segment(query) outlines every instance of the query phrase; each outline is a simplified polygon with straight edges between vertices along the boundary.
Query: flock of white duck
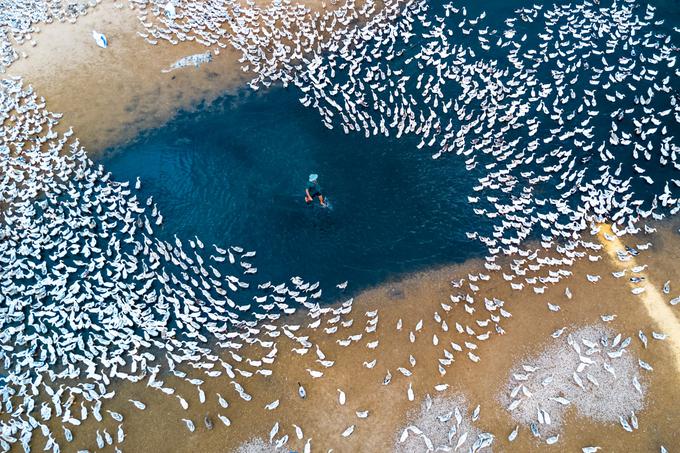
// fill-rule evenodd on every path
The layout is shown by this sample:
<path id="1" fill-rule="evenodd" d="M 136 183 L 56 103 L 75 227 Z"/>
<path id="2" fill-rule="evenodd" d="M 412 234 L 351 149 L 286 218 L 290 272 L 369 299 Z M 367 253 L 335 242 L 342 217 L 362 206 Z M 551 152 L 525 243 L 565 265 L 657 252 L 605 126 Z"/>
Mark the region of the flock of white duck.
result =
<path id="1" fill-rule="evenodd" d="M 0 13 L 0 73 L 4 73 L 4 69 L 20 58 L 28 58 L 28 53 L 24 51 L 16 51 L 14 44 L 21 44 L 28 43 L 32 46 L 38 45 L 34 34 L 40 33 L 40 25 L 55 22 L 67 22 L 74 23 L 79 16 L 86 15 L 89 10 L 97 5 L 101 0 L 88 0 L 81 2 L 63 2 L 59 0 L 11 0 L 3 3 Z"/>
<path id="2" fill-rule="evenodd" d="M 415 137 L 419 146 L 432 150 L 434 159 L 447 152 L 462 156 L 468 169 L 479 174 L 479 182 L 469 200 L 491 229 L 467 233 L 488 247 L 487 268 L 497 271 L 496 256 L 508 255 L 518 257 L 509 276 L 520 290 L 528 283 L 537 291 L 567 275 L 572 260 L 588 255 L 595 260 L 600 246 L 583 238 L 584 233 L 597 231 L 596 221 L 611 220 L 615 235 L 651 230 L 641 223 L 678 212 L 678 147 L 673 138 L 680 121 L 679 92 L 672 82 L 678 77 L 677 52 L 673 39 L 680 29 L 655 18 L 655 7 L 629 1 L 594 4 L 590 2 L 521 8 L 497 29 L 485 24 L 486 12 L 472 17 L 465 7 L 439 6 L 423 1 L 386 1 L 380 8 L 371 0 L 362 3 L 348 2 L 320 12 L 286 4 L 245 8 L 228 1 L 184 4 L 169 14 L 160 1 L 142 7 L 141 21 L 155 40 L 165 39 L 173 43 L 192 39 L 212 47 L 231 45 L 242 52 L 243 70 L 256 74 L 250 85 L 254 89 L 278 82 L 299 87 L 302 105 L 317 109 L 325 126 L 370 136 Z M 519 283 L 527 270 L 542 269 L 540 279 Z M 524 244 L 527 237 L 541 238 L 541 249 L 534 250 Z"/>
<path id="3" fill-rule="evenodd" d="M 674 35 L 679 31 L 654 18 L 655 8 L 630 2 L 582 3 L 521 8 L 497 29 L 485 24 L 485 12 L 473 17 L 466 8 L 411 0 L 336 4 L 320 11 L 279 1 L 265 7 L 233 2 L 151 2 L 132 0 L 147 31 L 141 35 L 150 43 L 194 40 L 214 49 L 230 46 L 242 51 L 243 69 L 256 75 L 249 86 L 295 85 L 303 105 L 317 109 L 325 126 L 347 132 L 403 138 L 433 151 L 433 158 L 455 153 L 480 180 L 468 198 L 485 226 L 467 235 L 488 247 L 484 272 L 453 283 L 458 292 L 441 305 L 447 316 L 434 315 L 445 337 L 450 323 L 466 341 L 447 345 L 437 367 L 443 377 L 457 354 L 477 362 L 476 343 L 503 332 L 501 320 L 509 315 L 498 298 L 475 304 L 479 283 L 498 273 L 517 290 L 530 286 L 539 294 L 568 274 L 575 259 L 599 260 L 601 246 L 585 235 L 598 232 L 597 222 L 611 221 L 615 235 L 655 231 L 643 222 L 678 212 L 678 148 L 674 139 L 680 120 Z M 351 299 L 339 305 L 322 307 L 320 285 L 294 277 L 288 282 L 257 282 L 252 252 L 237 246 L 204 245 L 199 238 L 163 240 L 153 232 L 164 220 L 152 198 L 141 200 L 136 193 L 142 182 L 122 183 L 89 160 L 71 131 L 60 135 L 54 130 L 60 116 L 46 110 L 44 101 L 18 79 L 5 79 L 0 88 L 0 204 L 3 208 L 0 231 L 0 356 L 4 377 L 0 442 L 3 451 L 19 442 L 29 452 L 36 431 L 46 439 L 45 450 L 63 449 L 51 430 L 59 419 L 67 443 L 74 437 L 71 431 L 90 415 L 101 421 L 103 402 L 116 396 L 110 385 L 115 379 L 142 383 L 177 399 L 184 409 L 188 401 L 162 380 L 168 372 L 196 386 L 201 404 L 207 397 L 200 386 L 208 378 L 228 379 L 235 397 L 249 402 L 248 379 L 270 376 L 279 352 L 277 339 L 283 335 L 296 344 L 293 351 L 302 355 L 315 349 L 304 329 L 319 329 L 345 347 L 358 344 L 375 350 L 378 312 L 367 312 L 367 326 L 358 334 L 346 335 L 353 322 Z M 106 416 L 119 423 L 116 435 L 96 433 L 98 448 L 124 442 L 124 414 L 109 411 Z M 333 363 L 318 347 L 310 378 L 318 380 Z M 16 8 L 0 14 L 3 56 L 10 48 L 6 22 L 18 19 Z M 33 24 L 51 16 L 43 13 L 14 26 L 16 35 L 29 40 Z M 303 307 L 310 323 L 290 324 L 281 321 Z M 289 441 L 275 424 L 269 440 L 279 449 Z M 648 244 L 619 251 L 619 260 L 628 261 Z M 457 318 L 451 308 L 460 305 L 473 317 Z M 262 350 L 260 357 L 244 357 L 239 349 Z M 511 257 L 509 269 L 501 268 L 497 257 Z M 492 443 L 484 432 L 476 449 Z M 134 400 L 131 409 L 145 410 L 145 403 Z M 216 396 L 221 407 L 228 409 L 227 398 Z M 232 424 L 227 415 L 217 415 L 223 425 Z M 183 419 L 190 432 L 196 428 L 193 420 Z M 349 437 L 355 429 L 352 424 L 341 435 Z M 412 371 L 402 367 L 398 371 L 407 378 Z M 415 399 L 410 383 L 405 396 Z M 303 385 L 293 390 L 305 398 Z M 383 383 L 389 384 L 393 375 L 388 371 Z M 265 409 L 276 410 L 278 399 Z"/>

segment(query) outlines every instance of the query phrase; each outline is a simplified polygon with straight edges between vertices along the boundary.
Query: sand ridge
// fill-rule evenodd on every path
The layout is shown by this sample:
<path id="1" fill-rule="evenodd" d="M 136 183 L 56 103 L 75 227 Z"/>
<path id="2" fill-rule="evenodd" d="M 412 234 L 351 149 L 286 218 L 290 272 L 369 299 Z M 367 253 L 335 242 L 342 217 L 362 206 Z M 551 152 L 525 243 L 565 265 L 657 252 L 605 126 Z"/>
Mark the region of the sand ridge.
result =
<path id="1" fill-rule="evenodd" d="M 643 270 L 635 274 L 630 270 L 640 266 L 634 256 L 628 261 L 622 261 L 618 259 L 617 252 L 625 250 L 625 246 L 617 235 L 612 232 L 610 225 L 602 224 L 598 236 L 614 267 L 619 271 L 627 271 L 624 277 L 628 282 L 630 289 L 643 287 L 645 291 L 637 296 L 646 310 L 648 316 L 661 332 L 669 335 L 668 342 L 673 352 L 673 357 L 676 370 L 680 371 L 680 321 L 672 309 L 667 300 L 660 292 L 649 271 Z M 643 276 L 645 280 L 641 285 L 635 284 L 629 279 L 634 276 Z"/>

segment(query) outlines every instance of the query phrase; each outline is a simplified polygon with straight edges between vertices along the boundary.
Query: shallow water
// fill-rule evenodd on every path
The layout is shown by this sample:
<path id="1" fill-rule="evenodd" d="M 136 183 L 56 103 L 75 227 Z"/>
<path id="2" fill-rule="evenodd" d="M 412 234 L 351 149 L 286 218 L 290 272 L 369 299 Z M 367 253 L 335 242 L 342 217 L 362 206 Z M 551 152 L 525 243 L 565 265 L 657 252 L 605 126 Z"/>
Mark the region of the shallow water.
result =
<path id="1" fill-rule="evenodd" d="M 458 159 L 432 160 L 429 153 L 417 149 L 412 139 L 366 138 L 323 127 L 314 111 L 306 110 L 297 100 L 294 92 L 278 89 L 262 95 L 243 94 L 239 97 L 225 97 L 195 113 L 181 113 L 163 128 L 145 134 L 130 145 L 109 152 L 101 161 L 117 180 L 134 180 L 137 174 L 142 178 L 142 198 L 153 196 L 165 218 L 160 235 L 187 238 L 197 234 L 206 244 L 239 245 L 257 250 L 255 265 L 267 272 L 266 277 L 275 281 L 297 275 L 309 280 L 321 280 L 327 287 L 349 279 L 352 290 L 374 284 L 397 275 L 444 263 L 459 262 L 481 253 L 481 245 L 465 237 L 465 231 L 481 230 L 465 195 L 475 183 L 475 174 L 467 171 Z M 304 191 L 308 173 L 320 174 L 320 183 L 331 204 L 331 210 L 304 203 Z"/>
<path id="2" fill-rule="evenodd" d="M 461 156 L 446 155 L 433 162 L 430 149 L 417 150 L 414 138 L 366 138 L 356 132 L 346 136 L 338 126 L 331 132 L 323 126 L 315 109 L 305 109 L 298 101 L 298 90 L 277 88 L 267 91 L 226 96 L 188 112 L 181 112 L 163 127 L 146 132 L 130 144 L 109 150 L 98 158 L 120 181 L 142 176 L 142 197 L 153 196 L 166 220 L 159 236 L 188 238 L 197 235 L 206 243 L 236 244 L 259 252 L 254 264 L 267 272 L 264 276 L 277 282 L 297 274 L 308 280 L 319 280 L 327 287 L 349 279 L 352 291 L 431 266 L 458 263 L 483 253 L 482 245 L 465 237 L 466 230 L 487 233 L 493 222 L 485 217 L 475 215 L 465 196 L 481 194 L 472 191 L 478 176 L 485 174 L 481 164 L 472 172 L 466 170 Z M 304 187 L 309 173 L 320 173 L 320 182 L 333 207 L 328 211 L 303 203 Z M 658 1 L 658 15 L 668 20 L 657 31 L 669 32 L 680 13 L 675 3 Z M 502 30 L 502 21 L 518 6 L 497 2 L 488 21 Z M 600 104 L 593 126 L 608 129 L 615 104 Z M 652 191 L 661 191 L 638 182 L 633 187 L 639 197 L 650 203 Z M 660 167 L 648 170 L 649 175 L 666 182 L 672 169 Z M 557 194 L 553 187 L 538 187 L 541 197 Z M 593 173 L 598 166 L 588 160 L 576 163 Z M 586 76 L 574 86 L 578 93 L 589 87 Z M 633 157 L 627 154 L 616 158 L 627 168 Z M 521 24 L 519 30 L 534 34 L 533 24 Z M 484 208 L 484 198 L 476 207 Z"/>
<path id="3" fill-rule="evenodd" d="M 433 163 L 427 151 L 417 151 L 413 140 L 366 139 L 323 129 L 315 112 L 302 109 L 294 93 L 279 89 L 263 94 L 226 97 L 193 113 L 182 113 L 163 128 L 149 132 L 124 148 L 114 150 L 100 159 L 119 181 L 142 176 L 142 197 L 153 195 L 166 220 L 158 236 L 170 239 L 174 233 L 185 240 L 196 233 L 205 243 L 236 244 L 259 251 L 255 262 L 265 279 L 280 280 L 295 275 L 323 281 L 325 288 L 349 278 L 352 291 L 408 273 L 479 256 L 482 248 L 465 237 L 464 231 L 487 229 L 465 200 L 475 179 L 454 156 Z M 292 422 L 302 426 L 315 445 L 340 451 L 390 451 L 400 427 L 436 383 L 445 382 L 466 395 L 472 405 L 482 404 L 481 427 L 499 436 L 495 447 L 500 451 L 526 451 L 544 448 L 523 429 L 518 441 L 511 445 L 501 439 L 515 424 L 497 401 L 511 371 L 525 354 L 531 355 L 545 347 L 549 333 L 562 326 L 578 326 L 597 322 L 602 313 L 616 313 L 619 317 L 611 326 L 634 338 L 638 329 L 649 331 L 655 326 L 625 281 L 608 277 L 615 266 L 605 258 L 599 263 L 579 262 L 574 268 L 574 278 L 551 287 L 543 297 L 529 291 L 515 292 L 496 277 L 476 295 L 478 313 L 470 314 L 457 305 L 450 314 L 442 311 L 451 291 L 448 280 L 482 268 L 476 261 L 380 286 L 357 297 L 353 327 L 340 331 L 345 336 L 363 331 L 365 310 L 380 308 L 380 330 L 347 349 L 338 346 L 333 336 L 303 329 L 335 363 L 322 380 L 311 380 L 304 368 L 320 369 L 313 351 L 299 358 L 286 338 L 280 339 L 280 352 L 271 378 L 256 376 L 243 383 L 255 400 L 245 405 L 226 378 L 208 380 L 203 387 L 209 397 L 205 406 L 198 403 L 196 389 L 170 376 L 166 382 L 189 400 L 190 410 L 184 413 L 174 399 L 150 390 L 142 384 L 121 383 L 110 406 L 126 415 L 125 427 L 129 437 L 122 447 L 130 451 L 218 451 L 234 448 L 252 436 L 266 436 L 275 421 L 283 423 L 281 433 L 292 434 Z M 610 451 L 656 451 L 661 443 L 672 450 L 680 442 L 674 428 L 678 421 L 677 370 L 672 366 L 675 350 L 654 341 L 647 352 L 636 342 L 632 349 L 655 367 L 645 410 L 640 415 L 642 431 L 629 436 L 614 424 L 596 424 L 569 413 L 561 442 L 553 449 L 572 452 L 587 444 L 600 444 Z M 436 373 L 442 347 L 431 344 L 435 331 L 442 340 L 462 341 L 455 332 L 442 333 L 431 318 L 436 311 L 450 321 L 474 326 L 483 310 L 482 297 L 501 297 L 514 315 L 501 323 L 508 333 L 479 344 L 482 363 L 474 364 L 461 355 L 443 378 Z M 653 251 L 642 255 L 640 262 L 654 262 L 650 277 L 657 286 L 667 278 L 677 281 L 678 236 L 666 230 Z M 304 205 L 301 192 L 309 172 L 318 172 L 333 205 L 332 211 Z M 407 380 L 394 370 L 407 364 L 409 353 L 417 358 L 414 376 L 415 403 L 405 401 Z M 95 426 L 90 419 L 77 435 L 76 446 L 93 448 Z M 416 342 L 409 341 L 407 334 L 421 317 L 426 323 Z M 130 396 L 149 404 L 146 413 L 140 413 L 126 402 Z M 228 410 L 217 409 L 215 393 L 220 392 L 232 403 Z M 340 432 L 354 422 L 359 426 L 354 435 L 341 443 Z M 338 407 L 336 388 L 346 389 L 350 404 Z M 204 414 L 209 413 L 217 426 L 211 433 L 201 426 Z M 219 412 L 230 416 L 234 426 L 225 429 L 214 416 Z M 191 418 L 200 428 L 189 435 L 180 419 Z M 396 376 L 390 388 L 380 385 L 387 368 Z M 303 401 L 296 396 L 297 381 L 308 388 L 308 399 Z M 587 282 L 585 273 L 608 276 L 596 286 Z M 366 422 L 357 421 L 353 411 L 366 409 L 372 413 Z M 270 413 L 263 406 L 280 397 L 282 407 Z M 547 300 L 564 307 L 558 314 L 547 311 Z M 306 324 L 303 313 L 282 322 Z M 243 351 L 245 357 L 258 357 L 258 348 L 250 347 Z M 564 286 L 571 286 L 575 300 L 565 301 Z M 379 364 L 371 371 L 361 362 L 376 358 Z M 368 350 L 365 342 L 380 339 L 378 350 Z M 394 327 L 399 318 L 406 320 L 403 332 Z M 107 418 L 106 427 L 110 433 L 116 426 Z"/>
<path id="4" fill-rule="evenodd" d="M 472 406 L 482 404 L 480 427 L 497 435 L 496 451 L 577 451 L 585 445 L 602 445 L 606 451 L 657 451 L 661 444 L 671 450 L 680 443 L 673 427 L 678 421 L 675 366 L 676 349 L 659 341 L 642 350 L 636 331 L 658 329 L 626 283 L 608 276 L 617 267 L 606 258 L 598 263 L 580 262 L 573 269 L 575 276 L 550 288 L 545 296 L 513 291 L 495 277 L 474 298 L 500 297 L 514 316 L 501 324 L 508 334 L 479 343 L 481 362 L 475 365 L 462 354 L 443 377 L 436 371 L 442 348 L 432 346 L 434 332 L 442 342 L 459 341 L 455 332 L 442 333 L 431 318 L 436 311 L 449 321 L 474 326 L 479 313 L 469 315 L 459 307 L 447 315 L 442 308 L 452 290 L 447 281 L 482 267 L 474 261 L 397 281 L 397 276 L 442 265 L 462 262 L 482 254 L 481 246 L 465 237 L 465 231 L 489 229 L 483 218 L 475 216 L 466 199 L 478 176 L 466 171 L 461 159 L 450 155 L 433 162 L 427 150 L 417 151 L 413 139 L 365 138 L 323 128 L 315 112 L 301 107 L 294 92 L 278 89 L 264 93 L 225 97 L 195 113 L 182 113 L 163 128 L 143 135 L 131 144 L 111 151 L 100 159 L 119 181 L 142 176 L 144 198 L 152 194 L 167 219 L 160 236 L 200 237 L 205 241 L 225 245 L 234 243 L 258 250 L 256 265 L 267 272 L 264 277 L 277 280 L 294 275 L 321 280 L 326 288 L 348 278 L 352 291 L 389 281 L 357 296 L 353 327 L 343 331 L 343 336 L 358 333 L 364 328 L 363 311 L 380 308 L 380 328 L 376 334 L 346 349 L 318 330 L 304 331 L 335 363 L 320 380 L 312 380 L 304 369 L 320 369 L 313 351 L 299 358 L 284 339 L 272 378 L 255 377 L 246 384 L 255 401 L 243 403 L 224 380 L 209 381 L 203 387 L 207 394 L 221 392 L 232 405 L 222 411 L 213 400 L 200 406 L 193 388 L 181 382 L 171 382 L 191 404 L 187 413 L 162 395 L 146 395 L 138 385 L 124 385 L 119 391 L 143 397 L 155 408 L 142 422 L 156 427 L 152 431 L 133 426 L 129 444 L 137 448 L 163 445 L 162 450 L 191 451 L 198 441 L 205 451 L 232 450 L 253 436 L 266 438 L 275 421 L 293 439 L 292 423 L 301 426 L 315 447 L 343 451 L 392 451 L 399 432 L 435 384 L 450 383 L 452 392 L 463 391 Z M 568 409 L 560 442 L 552 448 L 532 438 L 525 426 L 513 445 L 503 439 L 516 425 L 500 402 L 511 370 L 550 344 L 550 333 L 564 325 L 572 329 L 599 322 L 602 314 L 618 315 L 610 327 L 634 338 L 633 351 L 656 368 L 645 380 L 650 389 L 640 414 L 641 430 L 628 436 L 616 423 L 593 423 Z M 677 236 L 668 228 L 651 239 L 660 243 L 638 261 L 653 263 L 650 276 L 655 286 L 678 276 L 668 268 L 677 255 Z M 308 172 L 320 173 L 322 184 L 334 207 L 329 211 L 305 205 L 302 194 Z M 205 413 L 228 415 L 234 425 L 209 432 L 200 426 L 194 435 L 187 435 L 179 418 L 190 418 L 199 425 Z M 395 368 L 407 365 L 410 353 L 418 359 L 413 379 L 404 379 Z M 409 342 L 408 333 L 422 317 L 426 324 L 415 343 Z M 343 408 L 337 404 L 337 387 L 347 392 L 349 404 Z M 302 401 L 295 395 L 298 381 L 306 386 L 309 399 Z M 358 428 L 350 438 L 341 440 L 340 432 L 355 422 Z M 415 403 L 406 400 L 407 383 L 412 381 L 416 394 Z M 605 280 L 595 285 L 587 282 L 585 274 L 603 275 Z M 264 405 L 280 398 L 281 406 L 273 412 L 263 410 Z M 387 369 L 395 376 L 389 387 L 380 385 Z M 357 420 L 354 410 L 370 410 L 366 421 Z M 366 349 L 366 341 L 381 340 L 376 352 Z M 307 324 L 302 314 L 283 322 Z M 605 110 L 596 125 L 605 127 L 609 121 Z M 561 305 L 560 313 L 548 311 L 547 302 Z M 376 368 L 369 370 L 361 363 L 377 358 Z M 563 297 L 566 285 L 575 293 L 572 301 Z M 406 325 L 402 332 L 394 327 L 400 317 Z M 288 445 L 301 450 L 303 444 L 291 439 Z"/>

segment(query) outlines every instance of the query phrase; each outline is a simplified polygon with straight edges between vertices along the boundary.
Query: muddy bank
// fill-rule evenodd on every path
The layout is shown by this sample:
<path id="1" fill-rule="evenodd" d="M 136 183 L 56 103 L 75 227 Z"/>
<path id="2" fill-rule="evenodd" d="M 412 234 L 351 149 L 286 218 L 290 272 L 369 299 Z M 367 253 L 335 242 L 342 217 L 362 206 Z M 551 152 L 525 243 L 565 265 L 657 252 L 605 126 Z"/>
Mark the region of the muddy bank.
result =
<path id="1" fill-rule="evenodd" d="M 25 52 L 27 56 L 13 63 L 2 76 L 20 76 L 48 101 L 51 110 L 65 113 L 61 124 L 73 127 L 82 143 L 90 153 L 96 153 L 108 147 L 130 140 L 144 130 L 160 126 L 180 109 L 191 109 L 213 100 L 223 94 L 241 89 L 250 78 L 242 69 L 238 59 L 242 56 L 229 46 L 212 51 L 212 61 L 196 68 L 192 66 L 166 73 L 161 72 L 183 57 L 208 51 L 207 47 L 192 41 L 172 45 L 164 41 L 151 46 L 136 33 L 144 31 L 137 16 L 138 11 L 130 8 L 126 2 L 105 0 L 74 22 L 40 24 L 40 32 L 32 35 L 37 44 L 34 48 L 29 42 L 16 47 L 19 53 Z M 104 49 L 97 46 L 92 37 L 92 30 L 105 33 L 110 46 Z M 321 7 L 318 1 L 300 2 L 312 8 Z"/>
<path id="2" fill-rule="evenodd" d="M 479 261 L 422 273 L 366 291 L 355 298 L 352 312 L 341 317 L 341 322 L 353 321 L 349 328 L 332 322 L 333 314 L 323 315 L 320 328 L 305 328 L 315 320 L 304 315 L 284 319 L 286 325 L 302 325 L 296 335 L 305 336 L 315 345 L 307 351 L 283 336 L 276 339 L 278 352 L 271 377 L 256 376 L 239 380 L 252 398 L 248 403 L 241 399 L 226 376 L 207 380 L 200 386 L 206 395 L 206 404 L 199 403 L 198 388 L 170 376 L 164 382 L 190 403 L 184 411 L 175 396 L 166 396 L 141 384 L 122 383 L 111 406 L 124 414 L 127 437 L 122 446 L 132 451 L 154 450 L 159 451 L 231 451 L 254 436 L 268 440 L 273 425 L 280 423 L 276 438 L 289 434 L 287 448 L 301 450 L 307 439 L 311 438 L 312 451 L 392 451 L 401 429 L 408 424 L 407 415 L 420 407 L 426 396 L 464 394 L 472 409 L 479 403 L 482 412 L 476 426 L 497 436 L 493 446 L 496 451 L 536 451 L 551 448 L 561 451 L 576 451 L 586 445 L 601 445 L 604 451 L 654 451 L 680 443 L 676 428 L 680 415 L 674 408 L 680 403 L 674 353 L 668 341 L 651 341 L 646 350 L 636 336 L 641 329 L 651 338 L 652 330 L 658 331 L 639 297 L 631 293 L 627 282 L 610 276 L 620 266 L 606 258 L 598 262 L 580 261 L 572 269 L 574 276 L 548 288 L 543 296 L 529 290 L 515 291 L 496 274 L 489 282 L 479 281 L 472 314 L 450 301 L 450 295 L 459 292 L 449 282 L 483 270 Z M 551 341 L 551 332 L 566 326 L 566 333 L 581 326 L 602 323 L 601 315 L 617 315 L 606 327 L 633 338 L 630 351 L 654 367 L 654 372 L 640 371 L 647 390 L 643 409 L 637 415 L 641 428 L 629 434 L 618 424 L 603 424 L 581 417 L 570 407 L 565 414 L 559 442 L 550 448 L 532 437 L 528 427 L 521 427 L 518 438 L 511 445 L 506 438 L 516 424 L 499 401 L 499 394 L 506 389 L 509 373 L 525 359 L 543 350 Z M 658 285 L 667 279 L 680 283 L 673 263 L 677 256 L 676 233 L 668 229 L 647 237 L 656 244 L 674 244 L 667 247 L 655 246 L 637 257 L 638 264 L 647 263 L 649 283 Z M 489 317 L 483 306 L 485 297 L 501 299 L 511 316 L 498 322 L 505 334 L 498 334 L 491 323 L 484 328 L 477 322 Z M 80 448 L 94 448 L 94 431 L 102 427 L 88 424 L 80 428 L 74 444 Z M 476 344 L 479 363 L 450 347 L 451 341 L 463 346 L 465 341 Z M 453 352 L 454 359 L 442 375 L 439 369 L 445 348 Z M 248 347 L 238 353 L 244 358 L 258 359 L 263 353 L 256 347 Z M 491 332 L 485 341 L 457 331 L 456 324 L 473 329 L 478 336 Z M 144 401 L 148 407 L 142 413 L 127 402 L 128 397 Z M 344 347 L 338 341 L 362 333 L 362 338 Z M 192 434 L 187 430 L 181 418 L 192 420 L 198 428 Z M 316 352 L 316 345 L 332 366 L 325 368 Z M 215 424 L 212 430 L 206 430 L 203 420 L 207 414 Z M 305 440 L 296 440 L 294 424 L 302 428 Z M 356 425 L 352 435 L 344 439 L 340 434 L 352 425 Z M 217 392 L 230 403 L 226 409 L 219 406 Z M 588 282 L 586 274 L 603 276 L 599 283 Z M 232 425 L 226 428 L 216 415 L 228 416 Z M 298 396 L 298 382 L 307 390 L 305 400 Z M 323 372 L 322 378 L 313 378 L 306 369 Z M 346 403 L 340 406 L 338 388 L 346 394 Z M 264 407 L 278 399 L 279 407 L 270 411 Z M 549 311 L 547 302 L 561 306 L 558 312 Z M 338 331 L 330 335 L 321 329 L 338 326 Z M 414 401 L 408 401 L 409 382 L 414 390 Z M 434 386 L 447 383 L 450 387 L 438 393 Z M 356 412 L 369 411 L 366 419 L 357 418 Z M 407 378 L 397 368 L 408 369 L 413 374 Z M 109 418 L 106 423 L 109 433 L 116 427 Z M 568 286 L 573 294 L 571 301 L 564 294 Z M 388 386 L 383 384 L 388 371 L 392 377 Z M 366 332 L 373 324 L 376 332 Z"/>

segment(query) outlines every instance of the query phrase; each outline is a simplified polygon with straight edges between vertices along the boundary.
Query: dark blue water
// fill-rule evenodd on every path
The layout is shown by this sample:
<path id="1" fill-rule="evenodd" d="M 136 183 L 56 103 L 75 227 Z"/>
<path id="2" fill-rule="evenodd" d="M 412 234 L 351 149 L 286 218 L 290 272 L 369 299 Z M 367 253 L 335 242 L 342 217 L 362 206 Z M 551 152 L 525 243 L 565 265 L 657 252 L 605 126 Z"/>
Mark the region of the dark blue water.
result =
<path id="1" fill-rule="evenodd" d="M 297 101 L 298 91 L 279 88 L 262 93 L 244 92 L 236 96 L 226 96 L 211 105 L 200 106 L 192 112 L 180 112 L 169 124 L 140 136 L 136 141 L 108 153 L 101 159 L 117 180 L 133 180 L 140 175 L 143 181 L 142 198 L 153 195 L 166 220 L 158 236 L 169 240 L 174 233 L 182 239 L 197 235 L 205 242 L 221 246 L 238 245 L 258 252 L 254 263 L 266 279 L 281 281 L 297 274 L 307 280 L 319 280 L 327 287 L 349 278 L 354 289 L 376 284 L 388 278 L 434 266 L 458 262 L 484 253 L 480 244 L 465 237 L 465 231 L 488 232 L 493 221 L 474 214 L 466 195 L 481 195 L 471 191 L 483 169 L 467 172 L 462 157 L 446 155 L 434 162 L 426 149 L 418 150 L 412 137 L 367 139 L 360 134 L 345 135 L 339 127 L 329 131 L 322 124 L 315 109 L 306 109 Z M 304 189 L 309 173 L 319 173 L 321 186 L 333 205 L 332 211 L 305 204 Z M 669 33 L 679 14 L 676 3 L 658 0 L 659 17 L 669 19 L 656 31 Z M 606 134 L 597 141 L 607 140 L 612 110 L 619 106 L 600 101 L 600 114 L 591 124 Z M 491 24 L 503 30 L 503 20 L 518 6 L 504 1 L 493 12 L 487 4 Z M 542 197 L 557 196 L 553 183 L 533 188 Z M 588 166 L 591 173 L 598 173 L 589 156 L 576 161 L 577 170 Z M 518 23 L 517 31 L 537 37 L 536 25 Z M 640 194 L 651 193 L 648 185 L 638 182 L 632 187 Z M 617 155 L 617 161 L 629 168 L 633 159 L 630 155 Z M 552 77 L 547 65 L 536 74 L 549 83 Z M 669 169 L 649 169 L 663 181 Z M 585 75 L 576 90 L 591 88 Z"/>
<path id="2" fill-rule="evenodd" d="M 170 239 L 173 233 L 184 239 L 196 234 L 206 243 L 241 246 L 258 251 L 254 263 L 267 279 L 281 280 L 296 275 L 330 285 L 349 279 L 355 289 L 377 283 L 396 274 L 412 272 L 429 266 L 461 261 L 483 252 L 480 244 L 467 238 L 463 232 L 478 229 L 477 221 L 465 196 L 474 184 L 476 175 L 467 172 L 461 160 L 453 156 L 435 161 L 411 139 L 370 138 L 326 129 L 319 121 L 316 111 L 306 109 L 296 100 L 294 92 L 276 89 L 263 95 L 245 93 L 237 97 L 225 97 L 192 113 L 182 112 L 166 126 L 149 132 L 102 159 L 117 180 L 133 180 L 138 175 L 143 179 L 142 198 L 153 196 L 164 216 L 164 224 L 158 235 Z M 303 199 L 308 173 L 320 174 L 320 183 L 332 204 L 332 211 L 307 205 Z"/>

